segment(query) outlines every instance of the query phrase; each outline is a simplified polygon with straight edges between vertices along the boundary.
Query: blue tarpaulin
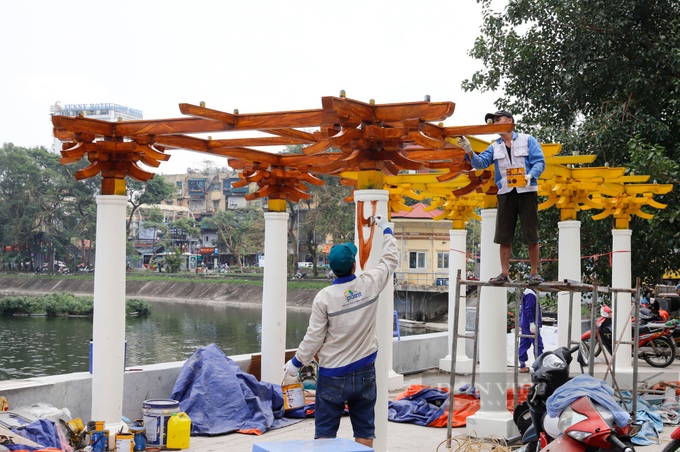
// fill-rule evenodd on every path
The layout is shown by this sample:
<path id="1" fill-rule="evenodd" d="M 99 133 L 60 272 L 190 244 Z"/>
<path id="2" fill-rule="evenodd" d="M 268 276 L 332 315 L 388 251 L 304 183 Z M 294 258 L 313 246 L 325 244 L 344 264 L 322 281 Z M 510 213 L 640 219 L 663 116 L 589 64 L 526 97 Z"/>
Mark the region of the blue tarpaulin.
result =
<path id="1" fill-rule="evenodd" d="M 53 421 L 44 419 L 39 419 L 19 429 L 11 430 L 15 433 L 36 443 L 41 445 L 41 447 L 34 447 L 21 444 L 4 444 L 10 450 L 26 450 L 30 451 L 52 447 L 61 449 L 61 445 L 58 434 L 56 425 Z"/>
<path id="2" fill-rule="evenodd" d="M 236 432 L 254 434 L 261 434 L 269 430 L 286 426 L 300 421 L 284 418 L 283 398 L 280 385 L 260 382 L 252 375 L 242 371 L 238 364 L 225 355 L 217 345 L 211 344 L 198 350 L 186 361 L 176 381 L 170 399 L 180 401 L 180 410 L 187 413 L 191 420 L 191 435 L 216 435 Z"/>

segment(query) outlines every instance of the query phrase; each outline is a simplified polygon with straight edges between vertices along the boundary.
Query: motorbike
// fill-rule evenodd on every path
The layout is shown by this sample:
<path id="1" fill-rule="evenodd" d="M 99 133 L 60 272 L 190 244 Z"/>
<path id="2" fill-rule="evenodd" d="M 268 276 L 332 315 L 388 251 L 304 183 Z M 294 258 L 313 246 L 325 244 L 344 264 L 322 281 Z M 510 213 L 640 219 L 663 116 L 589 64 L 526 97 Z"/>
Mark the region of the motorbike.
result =
<path id="1" fill-rule="evenodd" d="M 674 361 L 676 354 L 676 348 L 673 335 L 676 329 L 674 325 L 669 325 L 660 321 L 655 321 L 655 315 L 647 308 L 641 308 L 640 313 L 641 324 L 639 325 L 638 356 L 652 367 L 663 368 L 668 366 Z M 610 306 L 603 306 L 600 311 L 600 316 L 596 322 L 596 338 L 593 348 L 593 356 L 597 356 L 601 353 L 602 343 L 609 353 L 612 353 L 613 334 L 612 327 L 612 312 Z M 588 361 L 590 354 L 590 339 L 591 333 L 589 329 L 581 337 L 581 348 L 580 352 L 583 357 L 584 363 Z"/>
<path id="2" fill-rule="evenodd" d="M 615 420 L 616 416 L 612 408 L 604 403 L 601 394 L 594 391 L 574 398 L 556 417 L 547 416 L 549 399 L 558 389 L 569 382 L 569 365 L 572 360 L 572 355 L 581 348 L 577 345 L 570 348 L 562 347 L 542 353 L 532 365 L 532 385 L 528 394 L 527 401 L 517 407 L 514 414 L 515 422 L 522 436 L 522 444 L 526 445 L 525 451 L 534 452 L 538 450 L 568 452 L 611 450 L 619 452 L 635 452 L 630 440 L 639 430 L 639 426 L 628 422 L 624 427 L 619 426 Z M 584 378 L 593 379 L 585 374 Z"/>
<path id="3" fill-rule="evenodd" d="M 671 440 L 664 448 L 661 452 L 676 452 L 680 451 L 680 427 L 678 427 L 670 435 Z"/>

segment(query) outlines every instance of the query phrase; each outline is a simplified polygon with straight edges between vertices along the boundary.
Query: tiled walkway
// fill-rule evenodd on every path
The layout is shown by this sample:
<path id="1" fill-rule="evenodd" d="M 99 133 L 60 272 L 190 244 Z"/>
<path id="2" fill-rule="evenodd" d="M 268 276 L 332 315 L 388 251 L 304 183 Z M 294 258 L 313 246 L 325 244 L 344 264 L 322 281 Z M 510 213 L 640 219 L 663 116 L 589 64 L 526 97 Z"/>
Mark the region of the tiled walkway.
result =
<path id="1" fill-rule="evenodd" d="M 254 443 L 261 442 L 299 440 L 308 440 L 313 438 L 314 432 L 314 421 L 311 417 L 299 423 L 282 429 L 268 431 L 262 436 L 245 435 L 237 433 L 213 437 L 191 437 L 191 447 L 187 451 L 194 452 L 228 451 L 233 452 L 251 452 Z M 449 450 L 458 450 L 459 445 L 456 441 L 467 442 L 465 427 L 452 429 L 454 441 L 451 449 L 446 449 L 447 429 L 416 426 L 417 425 L 388 422 L 388 437 L 387 444 L 389 452 L 441 452 Z M 430 371 L 404 377 L 405 388 L 413 384 L 423 384 L 433 386 L 439 384 L 448 385 L 450 377 L 448 373 L 436 371 Z M 670 426 L 665 426 L 661 435 L 661 444 L 652 446 L 636 447 L 637 452 L 658 452 L 662 450 L 674 428 Z M 352 431 L 349 418 L 345 416 L 342 420 L 338 437 L 352 438 Z M 675 376 L 675 380 L 680 380 L 680 362 L 676 362 L 668 368 L 663 370 Z M 530 383 L 530 375 L 520 375 L 519 380 L 520 384 Z M 467 377 L 456 378 L 456 387 L 465 382 Z M 403 390 L 390 393 L 391 399 Z M 645 366 L 645 371 L 656 370 Z M 508 372 L 512 372 L 512 368 L 508 368 Z"/>

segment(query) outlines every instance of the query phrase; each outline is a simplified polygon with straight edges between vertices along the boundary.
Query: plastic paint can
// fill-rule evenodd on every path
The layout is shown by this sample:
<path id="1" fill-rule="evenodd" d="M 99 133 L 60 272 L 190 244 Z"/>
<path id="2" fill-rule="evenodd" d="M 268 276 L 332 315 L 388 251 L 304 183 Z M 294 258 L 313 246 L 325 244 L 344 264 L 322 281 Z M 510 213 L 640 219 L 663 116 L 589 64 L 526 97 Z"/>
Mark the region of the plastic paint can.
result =
<path id="1" fill-rule="evenodd" d="M 180 409 L 178 401 L 169 399 L 154 399 L 143 401 L 142 407 L 143 419 L 146 431 L 146 446 L 157 446 L 161 447 L 165 446 L 167 439 L 167 426 L 169 418 L 174 414 L 178 413 Z"/>
<path id="2" fill-rule="evenodd" d="M 145 427 L 137 425 L 137 421 L 135 421 L 135 426 L 130 427 L 130 431 L 134 436 L 134 451 L 144 451 L 146 447 Z"/>
<path id="3" fill-rule="evenodd" d="M 133 452 L 133 448 L 135 443 L 134 440 L 134 435 L 131 433 L 124 433 L 120 432 L 115 434 L 115 452 Z"/>
<path id="4" fill-rule="evenodd" d="M 96 430 L 90 432 L 90 443 L 93 452 L 103 452 L 109 450 L 109 430 Z"/>
<path id="5" fill-rule="evenodd" d="M 187 449 L 190 445 L 190 441 L 191 421 L 188 415 L 184 411 L 171 416 L 168 422 L 167 441 L 166 447 L 169 449 Z"/>
<path id="6" fill-rule="evenodd" d="M 284 404 L 284 408 L 286 411 L 296 409 L 304 406 L 305 404 L 304 390 L 302 382 L 297 381 L 297 382 L 289 384 L 283 385 L 281 387 L 283 395 Z"/>

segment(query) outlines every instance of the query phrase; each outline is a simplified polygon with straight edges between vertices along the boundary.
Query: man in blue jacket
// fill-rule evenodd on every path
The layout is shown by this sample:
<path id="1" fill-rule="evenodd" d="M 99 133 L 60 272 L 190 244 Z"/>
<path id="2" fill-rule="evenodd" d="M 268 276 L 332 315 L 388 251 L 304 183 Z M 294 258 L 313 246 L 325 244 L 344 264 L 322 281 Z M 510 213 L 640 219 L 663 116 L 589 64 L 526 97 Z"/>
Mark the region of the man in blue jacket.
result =
<path id="1" fill-rule="evenodd" d="M 519 326 L 523 335 L 532 335 L 538 332 L 536 344 L 534 338 L 524 337 L 520 338 L 518 354 L 520 367 L 518 372 L 525 373 L 529 371 L 526 365 L 528 358 L 528 351 L 530 346 L 534 346 L 533 352 L 535 357 L 538 357 L 544 350 L 543 342 L 540 333 L 540 329 L 542 325 L 542 320 L 539 300 L 536 292 L 530 288 L 526 288 L 522 296 L 520 314 L 520 319 Z"/>
<path id="2" fill-rule="evenodd" d="M 329 254 L 329 264 L 336 277 L 331 286 L 322 289 L 314 299 L 308 329 L 293 358 L 286 363 L 284 370 L 286 375 L 297 376 L 301 366 L 309 363 L 318 352 L 319 368 L 315 401 L 315 439 L 336 437 L 342 415 L 347 403 L 355 441 L 372 448 L 375 432 L 376 375 L 374 364 L 378 351 L 378 342 L 376 334 L 376 317 L 379 295 L 387 284 L 398 264 L 398 251 L 397 244 L 386 218 L 376 215 L 374 224 L 383 230 L 382 255 L 376 267 L 355 276 L 357 247 L 352 243 L 334 245 Z"/>
<path id="3" fill-rule="evenodd" d="M 531 270 L 528 280 L 528 284 L 538 284 L 543 281 L 538 272 L 539 256 L 538 233 L 538 200 L 537 196 L 538 186 L 537 180 L 545 168 L 545 161 L 542 149 L 538 141 L 530 135 L 510 131 L 501 133 L 499 138 L 490 144 L 486 150 L 477 155 L 473 151 L 468 140 L 464 137 L 459 137 L 458 145 L 466 151 L 466 158 L 475 169 L 485 169 L 494 164 L 494 176 L 498 191 L 497 219 L 494 242 L 500 245 L 501 272 L 497 277 L 491 278 L 489 282 L 499 284 L 510 282 L 509 273 L 509 264 L 517 220 L 520 219 L 523 242 L 527 244 Z M 488 122 L 493 121 L 494 124 L 514 124 L 513 114 L 508 111 L 500 110 L 493 113 L 488 113 L 484 119 Z"/>

